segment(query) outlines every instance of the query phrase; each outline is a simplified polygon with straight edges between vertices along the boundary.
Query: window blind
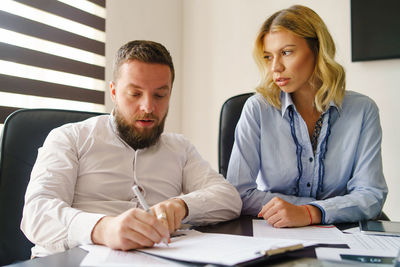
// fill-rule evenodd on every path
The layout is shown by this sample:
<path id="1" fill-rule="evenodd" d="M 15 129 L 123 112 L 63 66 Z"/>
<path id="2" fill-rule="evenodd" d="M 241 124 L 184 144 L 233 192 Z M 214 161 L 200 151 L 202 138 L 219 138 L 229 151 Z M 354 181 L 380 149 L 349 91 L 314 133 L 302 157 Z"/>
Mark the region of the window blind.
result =
<path id="1" fill-rule="evenodd" d="M 21 108 L 55 108 L 104 112 L 105 78 L 105 21 L 106 17 L 105 0 L 2 0 L 0 7 L 0 124 L 4 123 L 7 116 L 14 111 Z"/>

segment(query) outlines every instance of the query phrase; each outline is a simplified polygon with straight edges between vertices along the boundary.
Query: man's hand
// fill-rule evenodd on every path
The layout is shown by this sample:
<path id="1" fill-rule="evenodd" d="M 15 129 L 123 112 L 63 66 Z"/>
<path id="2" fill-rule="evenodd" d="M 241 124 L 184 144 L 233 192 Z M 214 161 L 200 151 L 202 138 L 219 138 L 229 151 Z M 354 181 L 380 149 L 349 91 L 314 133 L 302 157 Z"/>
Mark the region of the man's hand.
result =
<path id="1" fill-rule="evenodd" d="M 317 224 L 321 223 L 321 211 L 316 207 L 312 205 L 298 206 L 290 203 L 278 197 L 274 197 L 274 198 L 264 205 L 261 211 L 259 212 L 258 217 L 262 217 L 270 224 L 274 227 L 280 228 L 283 227 L 297 227 L 304 226 L 312 224 Z"/>
<path id="2" fill-rule="evenodd" d="M 94 244 L 98 244 L 105 245 L 113 249 L 127 250 L 145 247 L 152 247 L 154 244 L 159 243 L 163 240 L 169 240 L 169 235 L 168 228 L 154 216 L 141 209 L 135 208 L 127 211 L 115 217 L 107 216 L 99 220 L 92 232 L 92 240 Z"/>
<path id="3" fill-rule="evenodd" d="M 188 209 L 186 203 L 182 199 L 178 198 L 172 198 L 174 199 L 169 199 L 159 203 L 150 208 L 160 221 L 164 223 L 165 226 L 169 228 L 169 233 L 173 233 L 175 230 L 179 229 L 181 225 L 181 221 L 186 217 L 188 213 Z"/>

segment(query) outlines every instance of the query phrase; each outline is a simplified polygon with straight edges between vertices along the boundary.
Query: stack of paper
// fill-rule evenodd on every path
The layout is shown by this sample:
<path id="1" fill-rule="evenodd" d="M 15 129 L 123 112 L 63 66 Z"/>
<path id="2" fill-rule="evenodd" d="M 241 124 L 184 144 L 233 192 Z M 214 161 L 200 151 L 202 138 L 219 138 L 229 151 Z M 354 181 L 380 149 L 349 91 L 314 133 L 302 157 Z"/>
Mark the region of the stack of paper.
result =
<path id="1" fill-rule="evenodd" d="M 295 239 L 307 241 L 311 241 L 316 243 L 331 244 L 346 244 L 345 235 L 338 229 L 332 225 L 317 225 L 294 228 L 275 228 L 269 224 L 264 220 L 259 220 L 255 219 L 253 222 L 253 236 L 256 237 L 279 238 L 284 239 Z"/>
<path id="2" fill-rule="evenodd" d="M 80 265 L 83 266 L 90 266 L 113 267 L 126 267 L 161 266 L 165 267 L 170 266 L 181 266 L 177 261 L 171 261 L 157 257 L 151 256 L 141 252 L 135 251 L 125 251 L 113 250 L 107 247 L 98 245 L 85 245 L 80 247 L 89 252 L 83 260 Z"/>
<path id="3" fill-rule="evenodd" d="M 266 251 L 282 253 L 287 250 L 313 244 L 314 243 L 299 240 L 287 239 L 259 238 L 235 235 L 202 233 L 194 230 L 179 231 L 180 235 L 171 239 L 171 243 L 167 246 L 163 244 L 158 244 L 151 248 L 139 249 L 139 251 L 154 255 L 176 260 L 199 263 L 206 263 L 226 265 L 233 265 L 253 260 L 264 256 L 262 253 Z M 107 257 L 99 256 L 100 250 L 86 247 L 89 253 L 82 263 L 81 266 L 99 266 L 120 265 L 124 262 L 128 261 L 132 264 L 141 260 L 137 257 L 144 255 L 138 255 L 136 251 L 126 253 L 124 252 L 113 253 L 112 258 L 108 250 Z M 97 262 L 89 261 L 91 259 L 97 259 Z M 167 262 L 162 263 L 167 265 Z M 147 265 L 143 262 L 142 265 Z M 150 259 L 143 259 L 144 261 Z"/>

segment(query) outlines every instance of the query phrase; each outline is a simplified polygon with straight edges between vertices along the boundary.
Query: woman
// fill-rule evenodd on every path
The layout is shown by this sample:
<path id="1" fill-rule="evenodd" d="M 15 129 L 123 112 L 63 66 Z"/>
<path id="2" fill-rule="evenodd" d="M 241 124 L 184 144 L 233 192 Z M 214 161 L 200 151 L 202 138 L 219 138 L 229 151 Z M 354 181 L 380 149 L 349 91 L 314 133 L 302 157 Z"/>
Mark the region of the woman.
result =
<path id="1" fill-rule="evenodd" d="M 324 22 L 313 10 L 303 6 L 297 5 L 277 12 L 264 22 L 255 43 L 254 56 L 262 75 L 261 83 L 256 89 L 258 93 L 247 100 L 235 132 L 235 140 L 228 169 L 227 178 L 240 192 L 243 202 L 242 214 L 258 215 L 275 227 L 294 227 L 315 224 L 328 224 L 342 222 L 353 222 L 363 219 L 370 219 L 379 215 L 387 195 L 387 186 L 383 175 L 381 155 L 381 140 L 382 136 L 377 105 L 370 98 L 355 92 L 345 90 L 345 73 L 343 67 L 334 60 L 335 52 L 335 45 Z"/>

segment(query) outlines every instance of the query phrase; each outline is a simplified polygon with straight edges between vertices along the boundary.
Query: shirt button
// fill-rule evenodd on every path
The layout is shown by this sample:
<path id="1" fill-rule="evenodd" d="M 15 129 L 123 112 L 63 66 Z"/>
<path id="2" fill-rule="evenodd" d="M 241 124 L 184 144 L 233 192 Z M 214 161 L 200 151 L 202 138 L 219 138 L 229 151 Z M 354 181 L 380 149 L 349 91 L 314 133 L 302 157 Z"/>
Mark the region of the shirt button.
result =
<path id="1" fill-rule="evenodd" d="M 309 162 L 312 162 L 313 160 L 313 158 L 311 156 L 309 159 Z"/>
<path id="2" fill-rule="evenodd" d="M 311 185 L 308 181 L 307 186 L 308 187 L 312 186 Z"/>

